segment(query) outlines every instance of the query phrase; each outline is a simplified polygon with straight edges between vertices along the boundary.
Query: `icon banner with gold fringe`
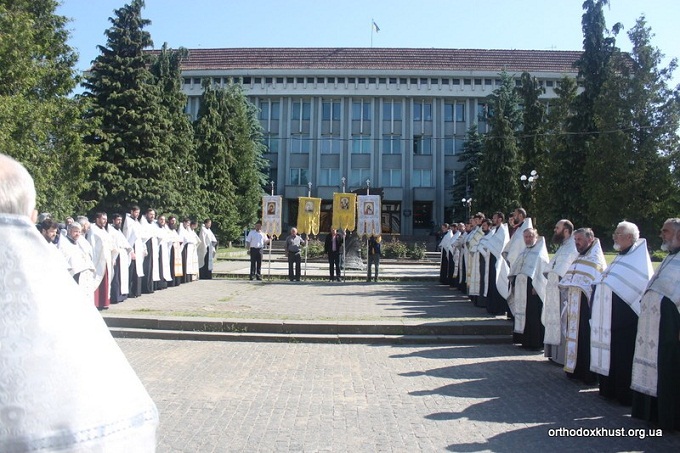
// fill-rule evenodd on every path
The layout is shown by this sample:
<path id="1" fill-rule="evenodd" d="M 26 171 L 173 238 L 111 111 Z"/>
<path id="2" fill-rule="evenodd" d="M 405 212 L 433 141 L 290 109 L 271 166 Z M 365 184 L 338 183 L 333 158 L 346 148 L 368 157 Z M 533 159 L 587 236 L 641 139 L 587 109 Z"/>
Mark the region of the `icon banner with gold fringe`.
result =
<path id="1" fill-rule="evenodd" d="M 332 228 L 340 230 L 345 230 L 354 231 L 356 227 L 356 199 L 357 195 L 353 193 L 334 193 L 333 202 Z"/>
<path id="2" fill-rule="evenodd" d="M 281 196 L 262 196 L 262 231 L 271 236 L 280 237 L 282 228 L 281 226 L 282 198 Z"/>
<path id="3" fill-rule="evenodd" d="M 307 234 L 318 235 L 319 231 L 320 215 L 321 198 L 303 197 L 299 197 L 299 201 L 297 225 L 297 229 L 300 234 L 306 233 Z"/>
<path id="4" fill-rule="evenodd" d="M 358 217 L 357 232 L 359 236 L 367 236 L 374 235 L 376 236 L 381 234 L 381 200 L 379 195 L 358 195 Z"/>

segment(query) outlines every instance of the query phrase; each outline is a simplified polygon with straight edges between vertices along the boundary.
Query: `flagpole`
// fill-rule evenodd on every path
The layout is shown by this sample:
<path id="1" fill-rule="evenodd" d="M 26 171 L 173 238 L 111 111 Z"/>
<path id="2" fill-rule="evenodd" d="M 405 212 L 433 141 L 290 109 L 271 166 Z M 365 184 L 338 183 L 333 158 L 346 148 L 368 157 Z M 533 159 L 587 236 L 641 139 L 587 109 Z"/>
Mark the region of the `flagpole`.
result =
<path id="1" fill-rule="evenodd" d="M 305 247 L 304 279 L 307 280 L 307 274 L 308 254 L 309 232 L 310 231 L 308 231 L 304 234 L 306 234 L 306 239 L 307 239 Z M 311 193 L 312 183 L 311 181 L 307 183 L 308 187 L 308 198 L 311 198 Z M 311 229 L 311 225 L 307 225 L 307 230 Z"/>
<path id="2" fill-rule="evenodd" d="M 271 272 L 272 252 L 272 246 L 273 238 L 273 234 L 269 241 L 269 247 L 268 268 L 268 280 L 271 280 Z M 271 184 L 271 196 L 274 196 L 274 182 L 272 179 Z M 264 213 L 263 211 L 263 215 L 264 217 Z"/>

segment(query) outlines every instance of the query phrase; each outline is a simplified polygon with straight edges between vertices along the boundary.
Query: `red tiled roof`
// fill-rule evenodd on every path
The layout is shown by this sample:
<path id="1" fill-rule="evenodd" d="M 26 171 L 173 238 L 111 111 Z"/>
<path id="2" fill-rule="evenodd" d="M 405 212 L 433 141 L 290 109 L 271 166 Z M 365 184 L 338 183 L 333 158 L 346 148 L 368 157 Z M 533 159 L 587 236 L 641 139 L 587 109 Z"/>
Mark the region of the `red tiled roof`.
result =
<path id="1" fill-rule="evenodd" d="M 574 73 L 573 64 L 581 55 L 581 51 L 529 50 L 440 49 L 395 48 L 218 48 L 214 49 L 189 49 L 189 55 L 182 65 L 182 70 L 215 70 L 272 69 L 365 70 L 405 70 L 500 71 L 504 69 L 509 72 L 534 71 L 543 71 L 563 73 Z"/>

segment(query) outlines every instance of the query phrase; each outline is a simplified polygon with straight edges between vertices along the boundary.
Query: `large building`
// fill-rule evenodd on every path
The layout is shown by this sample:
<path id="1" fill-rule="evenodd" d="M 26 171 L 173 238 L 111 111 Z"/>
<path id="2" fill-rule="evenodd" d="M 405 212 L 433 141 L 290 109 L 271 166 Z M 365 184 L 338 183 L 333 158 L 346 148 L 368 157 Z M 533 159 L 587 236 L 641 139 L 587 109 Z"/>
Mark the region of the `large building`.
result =
<path id="1" fill-rule="evenodd" d="M 242 83 L 248 98 L 260 109 L 259 118 L 264 132 L 275 192 L 284 198 L 284 225 L 294 225 L 299 197 L 310 195 L 322 198 L 322 231 L 328 230 L 333 193 L 342 191 L 344 178 L 346 191 L 378 189 L 382 195 L 383 232 L 410 236 L 419 234 L 445 219 L 445 213 L 456 207 L 460 213 L 460 200 L 453 200 L 451 190 L 457 177 L 463 177 L 459 158 L 468 128 L 476 124 L 482 134 L 487 131 L 486 110 L 487 98 L 500 83 L 499 75 L 503 70 L 518 81 L 522 72 L 527 71 L 544 84 L 546 101 L 556 96 L 554 91 L 563 77 L 577 75 L 573 65 L 582 53 L 569 51 L 354 48 L 226 48 L 222 49 L 192 49 L 183 64 L 184 92 L 188 97 L 187 112 L 195 118 L 198 112 L 203 79 L 209 78 L 214 84 Z"/>

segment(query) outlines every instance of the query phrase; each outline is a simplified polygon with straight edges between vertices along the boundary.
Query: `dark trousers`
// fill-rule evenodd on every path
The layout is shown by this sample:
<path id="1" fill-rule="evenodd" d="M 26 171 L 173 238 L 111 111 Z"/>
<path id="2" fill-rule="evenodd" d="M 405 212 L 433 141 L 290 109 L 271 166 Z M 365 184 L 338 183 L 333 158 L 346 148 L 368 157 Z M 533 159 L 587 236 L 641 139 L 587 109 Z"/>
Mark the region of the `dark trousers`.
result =
<path id="1" fill-rule="evenodd" d="M 341 280 L 340 261 L 340 255 L 339 251 L 328 251 L 329 273 L 329 280 Z"/>
<path id="2" fill-rule="evenodd" d="M 261 248 L 250 248 L 250 278 L 257 277 L 258 279 L 261 278 L 261 270 L 262 258 L 263 252 Z"/>
<path id="3" fill-rule="evenodd" d="M 136 259 L 131 261 L 129 268 L 129 290 L 128 297 L 139 297 L 142 293 L 142 277 L 138 276 L 136 264 Z"/>
<path id="4" fill-rule="evenodd" d="M 300 281 L 301 271 L 301 256 L 300 252 L 288 252 L 288 273 L 290 281 Z"/>
<path id="5" fill-rule="evenodd" d="M 367 280 L 370 281 L 372 277 L 371 272 L 372 274 L 372 268 L 373 266 L 375 271 L 374 274 L 374 280 L 377 281 L 379 269 L 380 258 L 380 254 L 375 254 L 371 255 L 368 255 Z"/>

